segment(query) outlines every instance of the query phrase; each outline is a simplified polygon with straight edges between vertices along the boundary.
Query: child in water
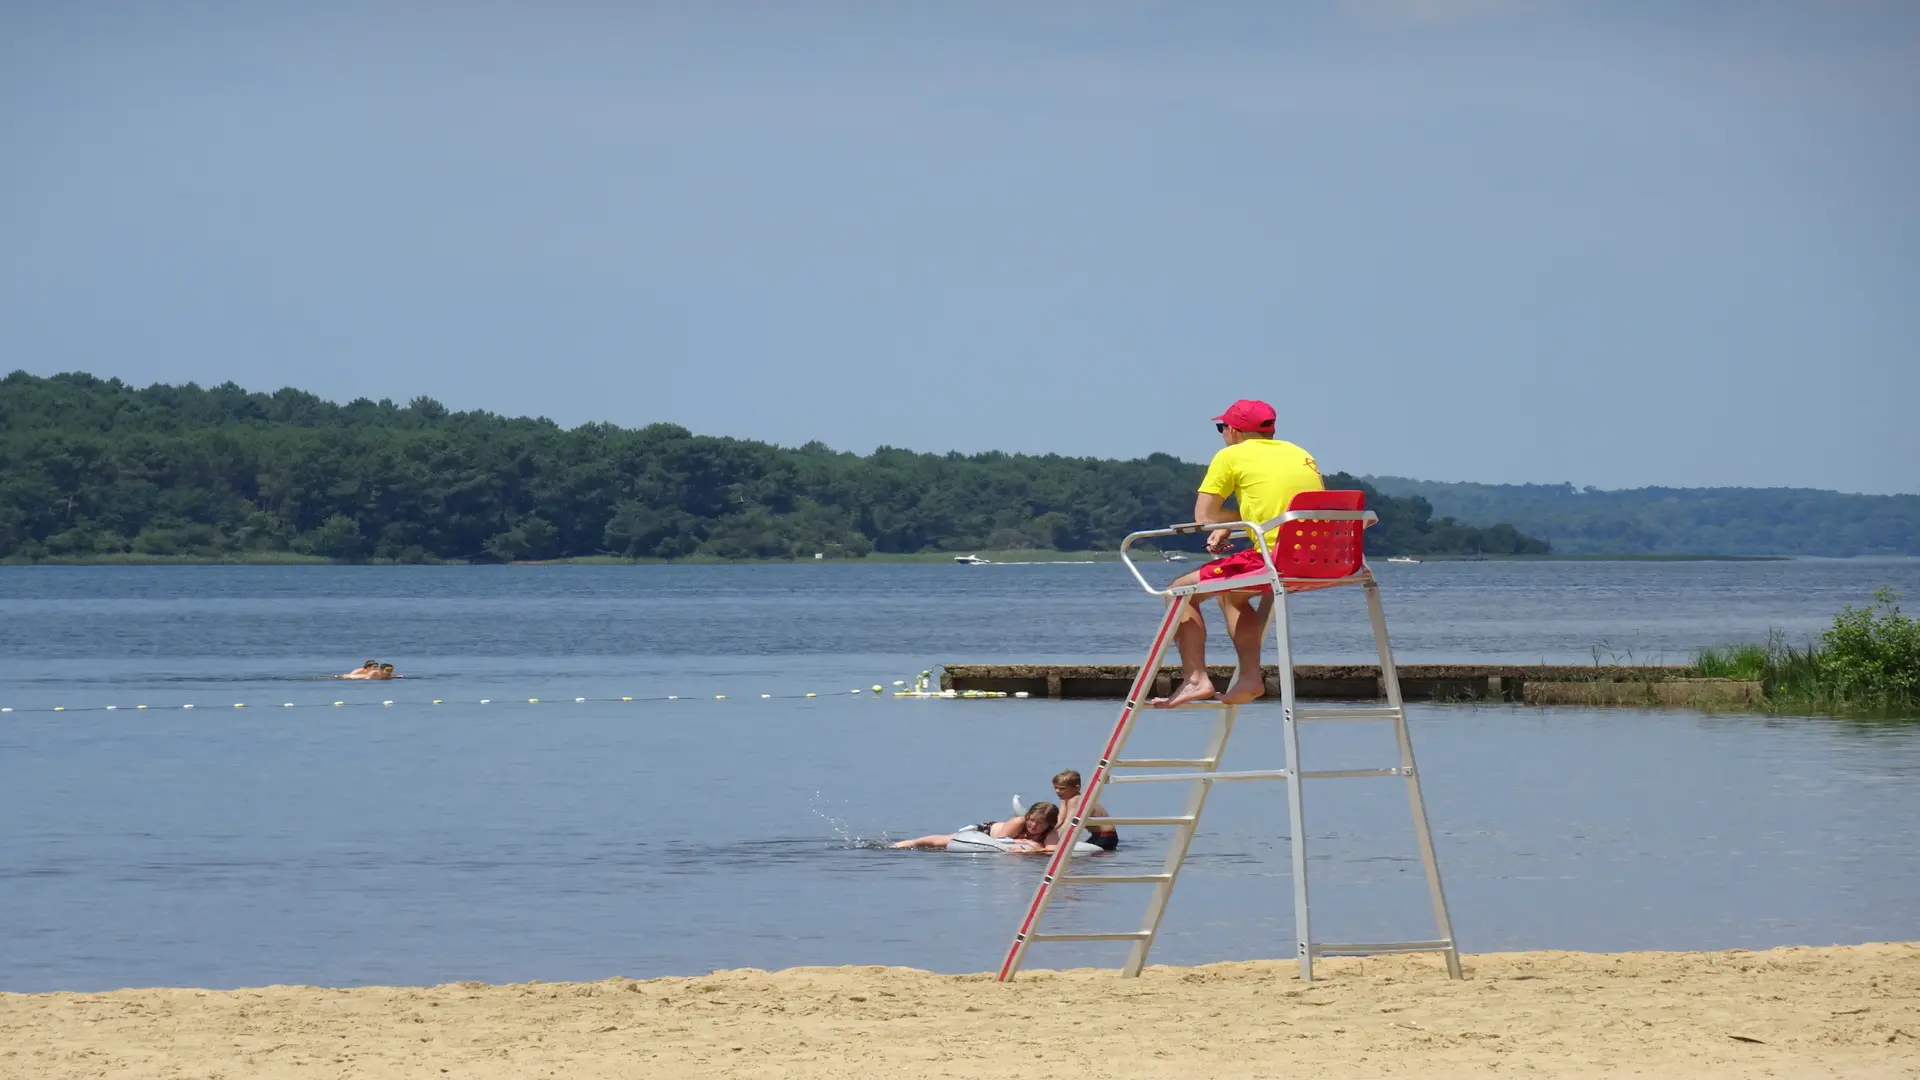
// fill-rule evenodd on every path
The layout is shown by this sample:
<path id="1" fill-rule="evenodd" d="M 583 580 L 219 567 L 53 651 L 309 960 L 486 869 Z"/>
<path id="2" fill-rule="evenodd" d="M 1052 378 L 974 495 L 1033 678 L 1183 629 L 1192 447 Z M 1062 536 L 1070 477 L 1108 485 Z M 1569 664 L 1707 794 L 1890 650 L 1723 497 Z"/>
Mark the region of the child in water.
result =
<path id="1" fill-rule="evenodd" d="M 365 661 L 361 667 L 336 677 L 343 679 L 363 680 L 377 678 L 381 665 L 377 660 L 370 659 Z"/>
<path id="2" fill-rule="evenodd" d="M 1068 769 L 1061 772 L 1052 779 L 1053 790 L 1061 800 L 1060 826 L 1045 839 L 1048 846 L 1054 846 L 1062 842 L 1068 821 L 1075 812 L 1082 793 L 1082 776 L 1077 770 Z M 1118 832 L 1109 826 L 1087 826 L 1086 841 L 1106 851 L 1116 850 L 1119 842 Z M 1090 806 L 1084 816 L 1107 817 L 1106 809 L 1096 802 Z"/>
<path id="3" fill-rule="evenodd" d="M 1059 821 L 1059 808 L 1053 803 L 1043 801 L 1033 804 L 1023 815 L 1004 821 L 991 821 L 965 827 L 958 833 L 984 833 L 993 838 L 1019 841 L 1015 849 L 1025 851 L 1040 851 L 1042 842 Z M 945 850 L 956 834 L 937 834 L 894 843 L 891 847 L 904 849 Z"/>

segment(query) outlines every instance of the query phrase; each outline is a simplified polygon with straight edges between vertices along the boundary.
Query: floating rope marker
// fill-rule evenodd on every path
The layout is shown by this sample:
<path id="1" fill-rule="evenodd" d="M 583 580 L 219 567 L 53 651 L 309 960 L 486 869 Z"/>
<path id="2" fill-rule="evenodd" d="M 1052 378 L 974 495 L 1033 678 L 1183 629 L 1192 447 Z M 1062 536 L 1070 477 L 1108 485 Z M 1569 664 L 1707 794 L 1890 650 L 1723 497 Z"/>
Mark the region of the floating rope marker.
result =
<path id="1" fill-rule="evenodd" d="M 870 693 L 876 698 L 998 699 L 1033 696 L 1026 692 L 940 690 L 932 686 L 930 672 L 923 672 L 916 681 L 892 680 L 892 691 L 883 683 L 837 691 L 693 695 L 669 695 L 577 696 L 570 698 L 497 699 L 501 703 L 520 700 L 528 704 L 554 704 L 570 701 L 577 704 L 634 703 L 655 703 L 702 699 L 723 702 L 739 698 L 765 701 L 815 699 L 837 696 L 857 696 Z M 0 707 L 0 713 L 85 713 L 119 711 L 130 709 L 198 709 L 196 702 L 187 704 L 59 706 Z M 422 705 L 474 704 L 476 699 L 436 699 L 337 700 L 330 703 L 336 707 L 418 707 Z M 287 701 L 279 703 L 280 708 L 309 708 L 330 704 L 324 701 L 312 702 Z M 274 707 L 272 700 L 253 702 L 232 702 L 230 708 Z M 496 704 L 496 699 L 477 699 L 477 705 Z"/>

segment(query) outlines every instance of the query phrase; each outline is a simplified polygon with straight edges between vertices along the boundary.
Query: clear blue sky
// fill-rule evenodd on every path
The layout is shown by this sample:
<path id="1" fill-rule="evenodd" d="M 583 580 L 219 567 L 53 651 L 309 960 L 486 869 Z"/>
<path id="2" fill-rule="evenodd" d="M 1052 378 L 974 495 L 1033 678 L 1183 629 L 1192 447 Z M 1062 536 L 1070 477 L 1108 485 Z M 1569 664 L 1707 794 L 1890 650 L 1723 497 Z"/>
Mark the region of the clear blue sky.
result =
<path id="1" fill-rule="evenodd" d="M 1311 3 L 510 3 L 44 2 L 0 6 L 0 370 L 83 370 L 130 380 L 300 386 L 332 398 L 430 395 L 452 406 L 804 442 L 1131 456 L 1161 449 L 1198 460 L 1218 445 L 1206 419 L 1238 395 L 1273 400 L 1288 434 L 1332 468 L 1449 480 L 1806 486 L 1920 492 L 1920 5 L 1899 0 L 1685 3 L 1387 0 Z"/>

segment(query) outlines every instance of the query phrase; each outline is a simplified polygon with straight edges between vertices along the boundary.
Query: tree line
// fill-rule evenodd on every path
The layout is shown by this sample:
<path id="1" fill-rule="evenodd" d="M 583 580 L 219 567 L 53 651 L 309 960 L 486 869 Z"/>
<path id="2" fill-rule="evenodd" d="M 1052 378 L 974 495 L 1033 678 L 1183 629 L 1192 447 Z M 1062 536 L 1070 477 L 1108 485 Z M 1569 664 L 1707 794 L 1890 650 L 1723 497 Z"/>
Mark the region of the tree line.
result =
<path id="1" fill-rule="evenodd" d="M 0 381 L 0 557 L 33 559 L 123 555 L 232 557 L 285 551 L 346 561 L 529 560 L 601 555 L 635 558 L 800 558 L 937 551 L 1113 548 L 1127 532 L 1188 518 L 1203 467 L 1162 453 L 1127 461 L 1049 455 L 924 453 L 885 447 L 863 456 L 814 443 L 796 448 L 696 434 L 671 423 L 631 429 L 600 423 L 564 429 L 548 420 L 451 411 L 432 399 L 336 404 L 299 390 L 253 393 L 233 384 L 136 387 L 79 373 L 40 377 L 17 371 Z M 1391 498 L 1369 489 L 1369 504 L 1382 518 L 1368 545 L 1377 553 L 1545 553 L 1548 545 L 1505 524 L 1477 527 L 1434 516 L 1424 498 Z M 1348 475 L 1333 473 L 1331 487 L 1368 487 Z"/>
<path id="2" fill-rule="evenodd" d="M 1607 490 L 1563 484 L 1496 485 L 1421 481 L 1379 476 L 1369 480 L 1390 495 L 1425 498 L 1441 512 L 1468 521 L 1505 521 L 1547 540 L 1561 553 L 1857 556 L 1862 555 L 1920 555 L 1920 495 L 1867 495 L 1808 489 L 1770 488 L 1651 488 Z"/>

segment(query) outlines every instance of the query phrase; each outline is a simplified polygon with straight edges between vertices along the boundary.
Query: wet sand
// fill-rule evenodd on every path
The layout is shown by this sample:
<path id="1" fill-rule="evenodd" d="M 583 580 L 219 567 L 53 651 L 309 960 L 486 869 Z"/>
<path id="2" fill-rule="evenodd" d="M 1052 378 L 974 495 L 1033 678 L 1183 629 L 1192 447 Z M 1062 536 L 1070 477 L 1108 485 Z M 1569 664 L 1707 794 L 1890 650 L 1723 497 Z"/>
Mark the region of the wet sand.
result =
<path id="1" fill-rule="evenodd" d="M 1035 971 L 1004 987 L 985 975 L 947 976 L 900 968 L 856 967 L 726 971 L 702 977 L 584 983 L 333 989 L 283 986 L 229 991 L 146 989 L 84 994 L 0 994 L 0 1078 L 64 1078 L 525 1077 L 1313 1077 L 1421 1076 L 1920 1077 L 1920 942 L 1746 952 L 1597 954 L 1538 952 L 1468 956 L 1465 982 L 1449 982 L 1434 957 L 1323 961 L 1315 984 L 1300 984 L 1291 962 L 1263 961 L 1148 970 L 1139 980 L 1121 980 L 1108 970 Z"/>

